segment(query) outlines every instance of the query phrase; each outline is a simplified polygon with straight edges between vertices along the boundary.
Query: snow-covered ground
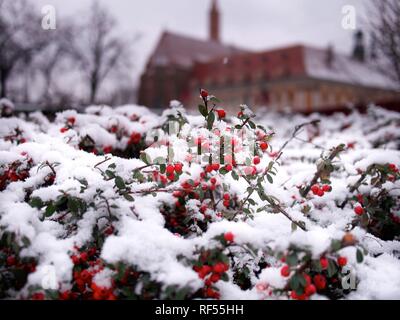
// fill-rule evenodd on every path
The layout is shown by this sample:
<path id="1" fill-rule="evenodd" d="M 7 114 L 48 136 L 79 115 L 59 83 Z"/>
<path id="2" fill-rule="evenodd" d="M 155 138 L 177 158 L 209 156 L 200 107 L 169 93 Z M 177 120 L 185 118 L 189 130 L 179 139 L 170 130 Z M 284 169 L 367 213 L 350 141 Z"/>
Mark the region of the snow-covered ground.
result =
<path id="1" fill-rule="evenodd" d="M 309 116 L 266 113 L 254 122 L 265 128 L 248 128 L 256 133 L 255 150 L 237 147 L 234 160 L 244 165 L 229 167 L 230 158 L 216 168 L 207 168 L 208 158 L 196 164 L 196 147 L 188 143 L 188 137 L 203 138 L 202 147 L 213 149 L 203 115 L 188 115 L 176 104 L 159 117 L 144 107 L 124 106 L 115 109 L 93 106 L 78 114 L 74 111 L 60 112 L 52 123 L 39 112 L 27 117 L 0 118 L 0 273 L 12 280 L 0 282 L 0 298 L 67 299 L 188 298 L 255 299 L 285 299 L 289 298 L 400 299 L 400 276 L 399 207 L 400 183 L 397 168 L 400 164 L 400 114 L 373 107 L 365 114 L 323 116 L 316 114 Z M 226 132 L 234 136 L 231 124 L 242 126 L 249 114 L 246 110 L 240 119 L 228 114 L 226 122 L 215 119 L 213 139 Z M 300 192 L 327 160 L 332 167 L 327 175 L 321 169 L 317 187 L 302 196 Z M 177 120 L 181 126 L 179 135 L 168 136 L 162 131 L 167 120 Z M 355 190 L 349 190 L 372 166 L 377 166 Z M 326 159 L 334 148 L 343 144 L 343 150 L 331 161 Z M 267 179 L 259 179 L 272 161 L 275 171 Z M 292 136 L 296 126 L 310 122 L 299 130 L 284 148 L 281 156 L 277 152 Z M 173 167 L 153 163 L 167 158 L 169 149 Z M 357 215 L 354 209 L 360 206 L 364 210 Z M 350 289 L 342 288 L 344 283 L 350 283 Z M 141 150 L 145 150 L 140 159 L 136 158 Z M 366 198 L 357 202 L 358 194 Z"/>

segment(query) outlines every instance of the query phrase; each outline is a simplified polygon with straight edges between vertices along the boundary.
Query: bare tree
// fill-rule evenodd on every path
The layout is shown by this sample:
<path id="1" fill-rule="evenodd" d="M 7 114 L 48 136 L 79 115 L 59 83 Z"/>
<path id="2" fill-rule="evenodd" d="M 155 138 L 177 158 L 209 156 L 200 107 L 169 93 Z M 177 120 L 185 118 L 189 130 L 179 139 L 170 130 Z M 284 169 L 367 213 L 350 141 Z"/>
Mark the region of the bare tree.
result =
<path id="1" fill-rule="evenodd" d="M 81 34 L 78 40 L 77 47 L 80 64 L 89 88 L 89 103 L 96 103 L 99 94 L 99 90 L 106 79 L 113 74 L 116 74 L 123 69 L 126 69 L 129 64 L 129 51 L 130 46 L 128 42 L 123 40 L 117 33 L 116 26 L 116 22 L 106 9 L 100 6 L 99 2 L 93 2 L 87 23 L 81 29 Z"/>
<path id="2" fill-rule="evenodd" d="M 16 0 L 10 1 L 4 0 L 0 0 L 0 97 L 5 97 L 7 93 L 9 79 L 18 65 L 28 66 L 32 61 L 34 56 L 49 43 L 41 27 L 40 17 L 34 13 L 31 4 L 24 0 Z"/>
<path id="3" fill-rule="evenodd" d="M 64 76 L 79 68 L 74 68 L 73 61 L 78 58 L 74 49 L 73 44 L 74 39 L 77 29 L 71 20 L 64 18 L 57 28 L 57 30 L 52 31 L 50 34 L 50 40 L 49 44 L 46 48 L 36 60 L 33 65 L 36 71 L 43 82 L 43 91 L 40 100 L 48 106 L 60 103 L 59 100 L 65 100 L 66 95 L 71 94 L 70 90 L 61 89 L 59 81 L 55 76 L 60 74 Z"/>
<path id="4" fill-rule="evenodd" d="M 368 18 L 371 29 L 372 36 L 371 39 L 374 43 L 372 45 L 374 58 L 379 58 L 384 61 L 385 67 L 385 73 L 389 74 L 400 86 L 400 0 L 371 0 L 368 4 Z"/>

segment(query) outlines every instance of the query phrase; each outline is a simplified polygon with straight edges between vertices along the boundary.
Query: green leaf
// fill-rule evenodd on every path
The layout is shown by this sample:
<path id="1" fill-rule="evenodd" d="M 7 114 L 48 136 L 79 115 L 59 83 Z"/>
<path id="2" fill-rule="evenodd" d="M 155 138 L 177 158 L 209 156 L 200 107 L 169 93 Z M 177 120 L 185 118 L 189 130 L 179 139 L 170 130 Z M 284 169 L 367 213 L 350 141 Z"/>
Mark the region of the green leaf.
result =
<path id="1" fill-rule="evenodd" d="M 140 155 L 140 159 L 147 165 L 150 164 L 150 157 L 144 152 L 143 151 Z"/>
<path id="2" fill-rule="evenodd" d="M 134 201 L 134 198 L 129 194 L 125 193 L 124 195 L 123 193 L 124 198 L 129 201 L 132 202 Z"/>
<path id="3" fill-rule="evenodd" d="M 256 124 L 255 126 L 254 122 L 250 121 L 248 123 L 252 129 L 256 129 Z"/>
<path id="4" fill-rule="evenodd" d="M 300 278 L 296 275 L 292 276 L 292 277 L 289 282 L 291 289 L 297 291 L 300 287 L 300 283 L 298 278 Z"/>
<path id="5" fill-rule="evenodd" d="M 46 208 L 45 215 L 46 217 L 50 217 L 51 216 L 55 213 L 56 209 L 55 205 L 52 203 L 50 203 Z"/>
<path id="6" fill-rule="evenodd" d="M 115 176 L 114 172 L 110 171 L 111 170 L 106 170 L 105 173 L 109 178 L 115 178 Z"/>
<path id="7" fill-rule="evenodd" d="M 126 187 L 124 180 L 119 176 L 118 175 L 115 179 L 115 185 L 116 185 L 118 189 L 125 189 Z"/>
<path id="8" fill-rule="evenodd" d="M 272 176 L 268 174 L 267 177 L 268 182 L 272 184 L 273 184 L 273 180 Z"/>
<path id="9" fill-rule="evenodd" d="M 286 261 L 289 266 L 294 266 L 298 264 L 298 258 L 296 253 L 292 253 L 287 256 Z"/>
<path id="10" fill-rule="evenodd" d="M 214 96 L 211 96 L 209 100 L 210 101 L 217 104 L 221 102 L 219 99 Z"/>
<path id="11" fill-rule="evenodd" d="M 200 113 L 205 117 L 209 116 L 208 115 L 208 112 L 206 106 L 205 106 L 201 104 L 198 106 L 198 108 Z"/>
<path id="12" fill-rule="evenodd" d="M 364 259 L 364 256 L 361 250 L 359 249 L 357 249 L 356 255 L 357 263 L 362 263 Z"/>
<path id="13" fill-rule="evenodd" d="M 237 181 L 239 180 L 239 178 L 238 174 L 234 171 L 233 170 L 231 174 L 233 179 Z"/>
<path id="14" fill-rule="evenodd" d="M 68 201 L 68 205 L 67 203 L 68 208 L 72 213 L 77 214 L 79 211 L 79 205 L 77 200 L 72 198 L 69 198 Z"/>
<path id="15" fill-rule="evenodd" d="M 154 159 L 154 164 L 161 164 L 159 165 L 164 164 L 166 163 L 166 159 L 163 157 L 156 157 L 158 158 Z"/>
<path id="16" fill-rule="evenodd" d="M 39 208 L 43 207 L 43 203 L 41 199 L 37 197 L 33 198 L 32 198 L 30 202 L 30 205 L 33 207 L 37 208 L 41 209 Z"/>
<path id="17" fill-rule="evenodd" d="M 113 169 L 117 168 L 116 167 L 116 165 L 117 164 L 113 163 L 109 165 L 108 168 Z"/>
<path id="18" fill-rule="evenodd" d="M 166 169 L 166 164 L 161 164 L 160 167 L 160 171 L 163 175 L 165 173 Z"/>
<path id="19" fill-rule="evenodd" d="M 30 246 L 31 242 L 29 238 L 25 236 L 22 237 L 22 242 L 25 247 L 26 247 Z"/>
<path id="20" fill-rule="evenodd" d="M 215 119 L 215 115 L 214 112 L 210 112 L 207 119 L 207 129 L 210 130 L 212 129 Z"/>
<path id="21" fill-rule="evenodd" d="M 340 240 L 333 240 L 331 244 L 331 248 L 333 251 L 337 251 L 341 249 L 342 245 Z"/>
<path id="22" fill-rule="evenodd" d="M 327 272 L 329 277 L 330 277 L 334 276 L 337 272 L 337 267 L 334 261 L 330 259 L 329 259 Z"/>

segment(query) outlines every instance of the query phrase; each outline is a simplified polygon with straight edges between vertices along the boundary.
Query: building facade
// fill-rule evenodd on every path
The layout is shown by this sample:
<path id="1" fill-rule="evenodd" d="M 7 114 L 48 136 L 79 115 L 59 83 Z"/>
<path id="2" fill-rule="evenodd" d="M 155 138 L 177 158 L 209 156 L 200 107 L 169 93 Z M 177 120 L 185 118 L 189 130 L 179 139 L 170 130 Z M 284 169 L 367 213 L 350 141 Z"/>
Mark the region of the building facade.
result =
<path id="1" fill-rule="evenodd" d="M 245 103 L 251 106 L 264 106 L 281 111 L 289 109 L 302 112 L 325 111 L 352 104 L 357 105 L 373 102 L 382 103 L 399 99 L 399 93 L 394 83 L 376 68 L 377 61 L 373 59 L 366 59 L 362 33 L 358 32 L 355 37 L 355 44 L 352 56 L 335 52 L 332 47 L 322 49 L 299 44 L 267 51 L 253 52 L 220 43 L 220 16 L 217 1 L 213 0 L 209 18 L 209 40 L 199 40 L 184 36 L 166 32 L 162 36 L 143 73 L 139 90 L 139 104 L 157 108 L 166 108 L 171 100 L 180 100 L 186 107 L 193 107 L 198 105 L 199 88 L 206 88 L 224 102 L 224 106 L 235 108 L 240 104 Z"/>

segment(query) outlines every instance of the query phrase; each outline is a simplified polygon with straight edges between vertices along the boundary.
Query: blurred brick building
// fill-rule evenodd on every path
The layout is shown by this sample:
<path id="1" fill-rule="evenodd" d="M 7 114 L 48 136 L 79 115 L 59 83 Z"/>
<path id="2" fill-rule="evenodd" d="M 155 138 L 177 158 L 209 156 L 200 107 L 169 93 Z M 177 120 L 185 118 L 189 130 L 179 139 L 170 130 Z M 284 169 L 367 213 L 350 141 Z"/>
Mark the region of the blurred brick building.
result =
<path id="1" fill-rule="evenodd" d="M 179 100 L 187 107 L 197 106 L 199 88 L 206 88 L 224 102 L 224 106 L 235 108 L 240 104 L 245 103 L 251 106 L 266 106 L 280 111 L 289 107 L 293 110 L 305 112 L 324 111 L 351 103 L 358 105 L 372 102 L 383 103 L 399 99 L 399 94 L 393 82 L 384 74 L 378 71 L 376 58 L 367 57 L 362 32 L 355 34 L 355 42 L 352 56 L 335 52 L 332 47 L 322 49 L 299 44 L 277 49 L 258 52 L 253 52 L 220 43 L 220 16 L 217 1 L 213 0 L 209 18 L 209 40 L 200 40 L 168 32 L 164 32 L 142 75 L 139 91 L 139 104 L 157 108 L 165 108 L 171 100 Z"/>

